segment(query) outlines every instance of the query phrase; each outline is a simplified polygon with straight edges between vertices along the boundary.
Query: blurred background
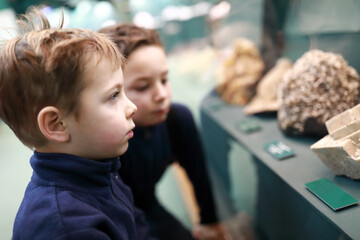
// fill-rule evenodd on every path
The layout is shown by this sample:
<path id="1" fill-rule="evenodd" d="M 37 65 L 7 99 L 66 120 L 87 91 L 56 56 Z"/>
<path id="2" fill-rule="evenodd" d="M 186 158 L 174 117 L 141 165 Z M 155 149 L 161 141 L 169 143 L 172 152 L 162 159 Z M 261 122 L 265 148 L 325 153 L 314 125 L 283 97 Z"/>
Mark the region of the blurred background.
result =
<path id="1" fill-rule="evenodd" d="M 61 11 L 65 12 L 65 27 L 76 27 L 92 29 L 96 31 L 101 27 L 113 24 L 115 22 L 131 22 L 144 27 L 157 29 L 160 33 L 167 49 L 171 50 L 180 43 L 187 43 L 195 39 L 203 38 L 210 35 L 214 28 L 218 27 L 219 23 L 223 18 L 228 24 L 234 21 L 234 17 L 238 18 L 240 13 L 244 19 L 258 28 L 261 17 L 261 0 L 245 1 L 233 1 L 232 3 L 225 1 L 210 0 L 206 1 L 192 0 L 159 0 L 155 1 L 137 0 L 109 0 L 105 1 L 93 0 L 2 0 L 0 7 L 7 16 L 24 13 L 29 6 L 43 4 L 49 7 L 43 10 L 53 24 L 58 22 Z M 250 37 L 259 42 L 259 35 L 255 36 L 258 29 L 246 29 L 252 32 Z M 7 23 L 2 21 L 2 25 Z M 8 12 L 12 10 L 12 14 Z M 12 19 L 9 18 L 11 24 Z"/>
<path id="2" fill-rule="evenodd" d="M 172 83 L 174 101 L 185 103 L 192 111 L 200 128 L 199 112 L 201 101 L 216 85 L 219 80 L 219 66 L 231 53 L 234 40 L 240 37 L 250 39 L 258 47 L 265 62 L 265 72 L 271 68 L 279 57 L 285 56 L 295 62 L 306 51 L 317 48 L 342 54 L 349 64 L 360 71 L 360 55 L 354 51 L 360 41 L 360 0 L 325 0 L 321 1 L 303 0 L 231 0 L 227 1 L 213 0 L 202 1 L 198 0 L 106 0 L 0 0 L 0 40 L 5 40 L 17 34 L 16 23 L 17 16 L 26 12 L 29 6 L 42 4 L 46 6 L 43 11 L 53 26 L 57 26 L 62 11 L 64 12 L 66 28 L 86 28 L 96 31 L 101 28 L 119 22 L 132 22 L 140 26 L 158 30 L 168 53 L 170 72 L 169 78 Z M 15 216 L 32 173 L 29 162 L 32 152 L 20 143 L 5 124 L 0 124 L 0 190 L 2 194 L 0 200 L 0 239 L 11 239 L 12 227 Z M 237 210 L 246 212 L 253 216 L 255 211 L 256 171 L 250 156 L 241 146 L 233 142 L 229 156 L 229 169 L 231 177 L 231 198 Z M 161 181 L 157 190 L 158 195 L 168 209 L 176 215 L 188 228 L 192 227 L 192 218 L 188 203 L 180 182 L 173 170 L 169 169 Z"/>

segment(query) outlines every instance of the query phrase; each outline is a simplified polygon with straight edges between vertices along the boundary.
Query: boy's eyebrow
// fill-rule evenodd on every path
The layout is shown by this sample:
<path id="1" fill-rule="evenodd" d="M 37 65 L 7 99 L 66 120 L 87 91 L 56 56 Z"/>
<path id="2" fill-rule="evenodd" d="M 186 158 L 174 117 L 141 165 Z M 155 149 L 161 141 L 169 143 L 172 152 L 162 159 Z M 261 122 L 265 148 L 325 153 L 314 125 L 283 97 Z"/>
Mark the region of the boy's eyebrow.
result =
<path id="1" fill-rule="evenodd" d="M 137 82 L 148 82 L 150 78 L 151 77 L 144 76 L 140 76 L 142 77 L 135 78 L 134 81 Z M 126 82 L 126 79 L 125 80 Z"/>
<path id="2" fill-rule="evenodd" d="M 170 70 L 167 70 L 163 72 L 162 71 L 161 75 L 168 75 L 169 71 Z"/>
<path id="3" fill-rule="evenodd" d="M 110 92 L 114 90 L 114 89 L 118 89 L 119 91 L 123 88 L 123 84 L 119 83 L 117 83 L 113 85 L 106 90 L 106 92 Z"/>
<path id="4" fill-rule="evenodd" d="M 147 75 L 143 76 L 145 75 L 136 78 L 135 80 L 138 81 L 148 81 L 149 78 L 150 80 L 153 76 L 150 74 L 151 75 Z M 166 75 L 169 73 L 169 70 L 167 70 L 161 73 L 160 74 L 161 76 Z"/>
<path id="5" fill-rule="evenodd" d="M 142 81 L 146 81 L 151 77 L 143 76 L 141 77 L 135 79 L 137 80 Z"/>
<path id="6" fill-rule="evenodd" d="M 115 86 L 114 84 L 113 90 L 115 88 L 121 90 L 123 88 L 123 84 L 119 83 L 118 82 Z"/>

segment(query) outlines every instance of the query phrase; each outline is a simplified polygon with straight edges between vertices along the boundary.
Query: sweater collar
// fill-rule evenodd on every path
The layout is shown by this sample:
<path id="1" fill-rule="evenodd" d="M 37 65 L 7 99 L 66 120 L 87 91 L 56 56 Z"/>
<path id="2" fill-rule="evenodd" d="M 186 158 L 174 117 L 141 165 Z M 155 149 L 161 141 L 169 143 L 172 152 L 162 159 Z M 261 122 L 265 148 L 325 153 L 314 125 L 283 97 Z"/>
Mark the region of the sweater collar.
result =
<path id="1" fill-rule="evenodd" d="M 72 155 L 60 153 L 39 153 L 36 150 L 30 160 L 30 163 L 34 171 L 41 179 L 55 184 L 59 186 L 72 186 L 76 185 L 82 187 L 88 188 L 93 187 L 103 187 L 109 185 L 109 177 L 111 173 L 117 173 L 120 168 L 120 164 L 119 157 L 109 159 L 105 159 L 101 161 L 95 161 Z"/>

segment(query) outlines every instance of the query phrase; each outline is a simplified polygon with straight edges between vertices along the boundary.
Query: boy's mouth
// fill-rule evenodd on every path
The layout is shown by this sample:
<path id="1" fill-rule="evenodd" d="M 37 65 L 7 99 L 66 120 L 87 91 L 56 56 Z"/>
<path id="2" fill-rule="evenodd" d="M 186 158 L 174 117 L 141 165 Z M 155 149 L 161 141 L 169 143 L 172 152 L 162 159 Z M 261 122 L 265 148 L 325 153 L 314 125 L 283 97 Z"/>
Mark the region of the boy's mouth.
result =
<path id="1" fill-rule="evenodd" d="M 131 138 L 134 136 L 134 135 L 133 131 L 129 131 L 127 134 L 128 137 Z"/>
<path id="2" fill-rule="evenodd" d="M 162 115 L 167 113 L 168 112 L 168 108 L 160 108 L 162 109 L 155 110 L 153 113 L 157 115 Z"/>
<path id="3" fill-rule="evenodd" d="M 134 132 L 133 131 L 135 127 L 133 127 L 127 134 L 128 137 L 131 138 L 134 136 Z"/>

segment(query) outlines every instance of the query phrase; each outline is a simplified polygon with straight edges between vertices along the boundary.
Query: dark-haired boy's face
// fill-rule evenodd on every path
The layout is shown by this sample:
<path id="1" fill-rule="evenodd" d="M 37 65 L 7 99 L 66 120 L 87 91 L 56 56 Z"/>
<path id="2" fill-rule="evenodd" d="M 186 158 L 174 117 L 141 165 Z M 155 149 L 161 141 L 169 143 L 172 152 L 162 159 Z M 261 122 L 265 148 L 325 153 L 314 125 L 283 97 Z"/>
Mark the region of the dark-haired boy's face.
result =
<path id="1" fill-rule="evenodd" d="M 171 88 L 170 83 L 168 80 L 168 66 L 165 52 L 160 46 L 143 46 L 133 52 L 127 60 L 124 70 L 125 91 L 130 100 L 135 103 L 138 109 L 133 118 L 136 125 L 141 126 L 151 126 L 163 122 L 167 117 L 171 102 Z"/>
<path id="2" fill-rule="evenodd" d="M 136 110 L 136 106 L 128 99 L 124 92 L 123 81 L 123 74 L 121 68 L 114 72 L 111 67 L 110 63 L 104 59 L 96 66 L 96 59 L 93 59 L 86 68 L 85 81 L 86 86 L 80 96 L 80 113 L 78 119 L 72 118 L 69 126 L 73 148 L 73 154 L 91 159 L 101 159 L 115 157 L 123 154 L 127 149 L 128 145 L 128 141 L 133 135 L 132 130 L 135 126 L 132 119 L 133 114 Z"/>

